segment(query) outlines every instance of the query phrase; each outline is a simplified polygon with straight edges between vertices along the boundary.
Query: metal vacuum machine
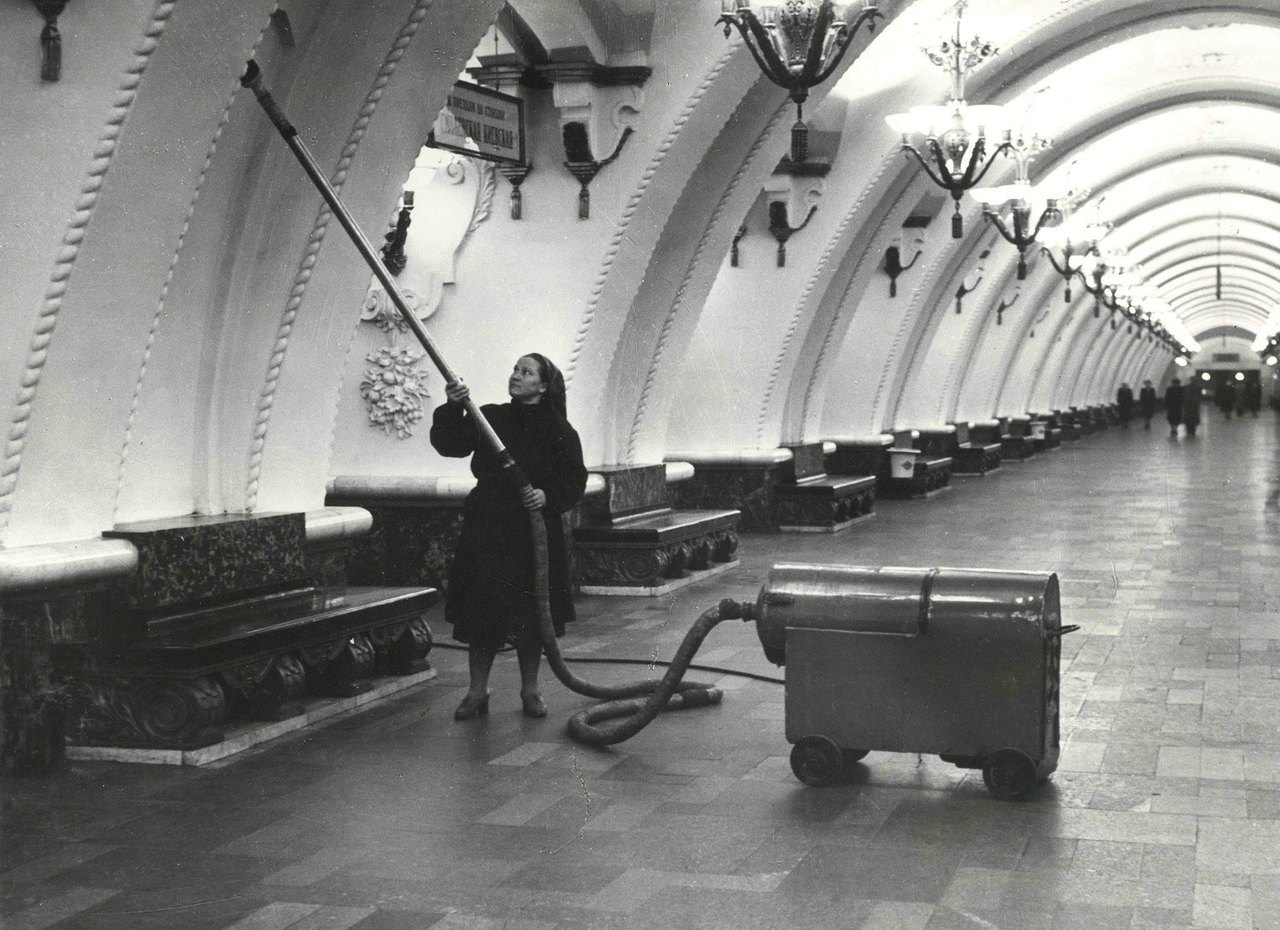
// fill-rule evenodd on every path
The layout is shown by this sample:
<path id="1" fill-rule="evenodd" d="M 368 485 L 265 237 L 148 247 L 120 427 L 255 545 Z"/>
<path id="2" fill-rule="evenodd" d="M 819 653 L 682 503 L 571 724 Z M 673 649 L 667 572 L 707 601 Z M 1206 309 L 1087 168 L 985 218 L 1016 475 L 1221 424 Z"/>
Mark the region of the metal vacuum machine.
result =
<path id="1" fill-rule="evenodd" d="M 1059 669 L 1061 636 L 1077 627 L 1062 627 L 1057 575 L 1005 571 L 783 564 L 774 566 L 752 612 L 767 658 L 786 667 L 785 718 L 793 771 L 804 784 L 827 785 L 872 750 L 936 755 L 963 768 L 981 769 L 986 786 L 998 799 L 1023 799 L 1056 769 L 1059 756 Z"/>

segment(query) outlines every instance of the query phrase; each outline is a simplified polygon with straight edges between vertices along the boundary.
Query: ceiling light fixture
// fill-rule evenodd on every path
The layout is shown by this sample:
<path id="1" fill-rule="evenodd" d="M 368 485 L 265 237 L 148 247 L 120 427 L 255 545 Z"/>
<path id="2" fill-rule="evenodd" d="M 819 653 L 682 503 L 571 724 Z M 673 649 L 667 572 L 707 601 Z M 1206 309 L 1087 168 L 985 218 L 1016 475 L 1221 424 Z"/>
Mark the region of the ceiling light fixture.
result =
<path id="1" fill-rule="evenodd" d="M 798 165 L 807 159 L 807 127 L 803 120 L 803 105 L 810 89 L 825 81 L 839 65 L 859 29 L 867 23 L 869 32 L 874 32 L 876 18 L 881 17 L 874 0 L 864 0 L 859 11 L 854 13 L 857 4 L 821 0 L 785 0 L 781 3 L 760 3 L 754 10 L 751 0 L 722 0 L 722 13 L 717 22 L 723 24 L 726 39 L 732 28 L 737 28 L 760 69 L 769 80 L 788 91 L 797 109 L 797 120 L 791 132 L 791 161 Z"/>

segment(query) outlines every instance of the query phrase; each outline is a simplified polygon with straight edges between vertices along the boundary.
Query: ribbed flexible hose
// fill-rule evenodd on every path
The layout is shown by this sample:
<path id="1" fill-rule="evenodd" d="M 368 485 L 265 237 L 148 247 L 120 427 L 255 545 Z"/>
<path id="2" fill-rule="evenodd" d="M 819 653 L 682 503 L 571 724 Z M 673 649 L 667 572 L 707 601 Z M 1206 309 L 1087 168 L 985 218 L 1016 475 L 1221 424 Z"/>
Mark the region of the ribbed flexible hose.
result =
<path id="1" fill-rule="evenodd" d="M 703 613 L 686 635 L 663 677 L 610 686 L 593 684 L 578 677 L 567 665 L 560 651 L 550 611 L 547 537 L 542 511 L 530 511 L 535 577 L 535 603 L 544 650 L 553 673 L 569 689 L 585 696 L 603 699 L 604 703 L 576 714 L 567 725 L 570 736 L 582 743 L 600 746 L 618 743 L 635 735 L 663 711 L 706 706 L 720 703 L 722 692 L 710 684 L 682 680 L 684 674 L 707 634 L 722 620 L 750 618 L 752 606 L 726 599 Z M 616 720 L 613 724 L 597 726 L 601 721 Z"/>

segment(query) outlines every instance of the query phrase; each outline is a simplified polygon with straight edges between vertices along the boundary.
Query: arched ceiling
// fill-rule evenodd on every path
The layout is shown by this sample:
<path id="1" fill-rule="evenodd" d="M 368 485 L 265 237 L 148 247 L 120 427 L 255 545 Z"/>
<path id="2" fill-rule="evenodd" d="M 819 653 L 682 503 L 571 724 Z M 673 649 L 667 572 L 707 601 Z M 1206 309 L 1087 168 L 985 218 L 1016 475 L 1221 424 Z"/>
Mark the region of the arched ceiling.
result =
<path id="1" fill-rule="evenodd" d="M 1097 216 L 1113 225 L 1106 245 L 1125 249 L 1137 264 L 1137 277 L 1150 283 L 1194 336 L 1229 328 L 1257 336 L 1275 331 L 1274 307 L 1280 306 L 1280 148 L 1280 81 L 1273 63 L 1280 59 L 1280 7 L 1241 2 L 1197 3 L 1076 0 L 1047 4 L 1010 0 L 966 0 L 963 36 L 978 36 L 1000 48 L 998 54 L 968 74 L 968 103 L 1002 103 L 1055 142 L 1032 167 L 1031 180 L 1046 191 L 1077 191 L 1076 220 Z M 920 104 L 946 100 L 947 77 L 909 46 L 933 45 L 953 23 L 955 0 L 922 0 L 911 5 L 892 27 L 895 40 L 874 44 L 867 54 L 883 58 L 882 86 L 907 83 L 924 71 L 937 71 L 938 97 Z M 842 86 L 834 94 L 853 100 L 878 88 Z M 1000 243 L 992 259 L 1016 261 L 1014 248 Z M 995 183 L 1011 179 L 1011 169 L 998 163 L 992 174 Z"/>

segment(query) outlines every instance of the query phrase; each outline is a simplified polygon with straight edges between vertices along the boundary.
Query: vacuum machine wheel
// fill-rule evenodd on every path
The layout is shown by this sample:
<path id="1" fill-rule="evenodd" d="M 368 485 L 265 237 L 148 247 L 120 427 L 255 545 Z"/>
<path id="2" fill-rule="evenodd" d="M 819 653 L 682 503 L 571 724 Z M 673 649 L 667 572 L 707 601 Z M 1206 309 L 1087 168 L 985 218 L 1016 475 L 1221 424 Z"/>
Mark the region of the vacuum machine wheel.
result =
<path id="1" fill-rule="evenodd" d="M 843 767 L 843 757 L 840 748 L 829 738 L 819 735 L 807 735 L 796 742 L 790 755 L 790 762 L 794 774 L 803 783 L 817 788 L 832 784 L 838 779 Z"/>
<path id="2" fill-rule="evenodd" d="M 983 767 L 983 781 L 992 795 L 1001 800 L 1024 800 L 1028 798 L 1037 783 L 1037 767 L 1033 760 L 1024 752 L 1015 748 L 1003 748 L 987 758 Z"/>

